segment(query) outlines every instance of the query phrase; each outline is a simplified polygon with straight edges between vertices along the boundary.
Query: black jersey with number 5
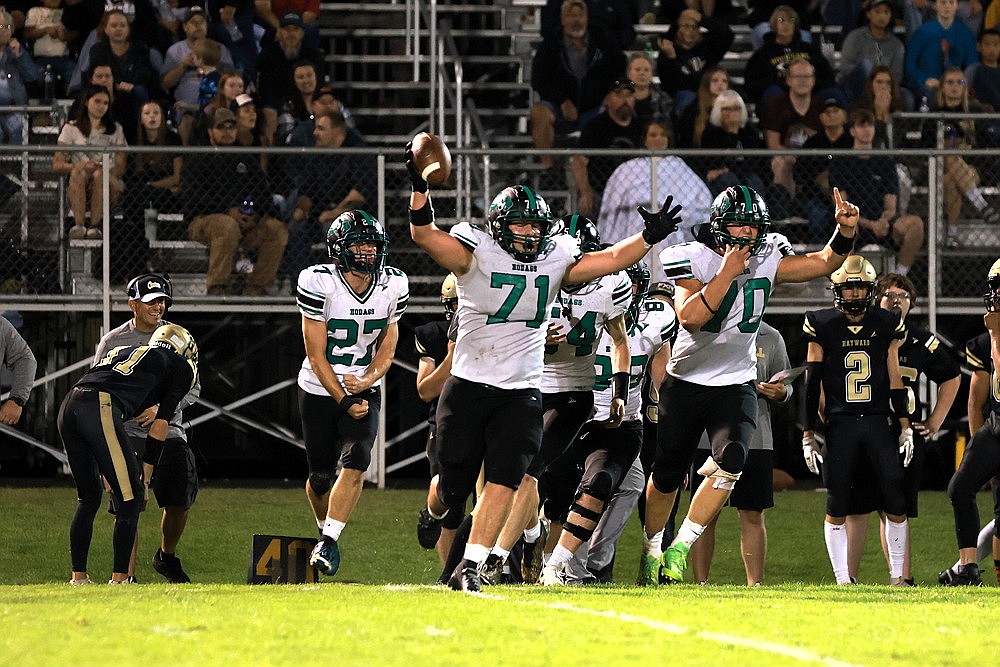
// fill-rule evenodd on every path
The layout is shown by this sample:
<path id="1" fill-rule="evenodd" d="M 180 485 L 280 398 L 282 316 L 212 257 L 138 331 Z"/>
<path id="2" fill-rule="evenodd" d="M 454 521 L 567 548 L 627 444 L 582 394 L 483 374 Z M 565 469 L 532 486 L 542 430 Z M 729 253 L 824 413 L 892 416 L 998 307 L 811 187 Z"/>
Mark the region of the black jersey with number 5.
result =
<path id="1" fill-rule="evenodd" d="M 893 340 L 905 338 L 906 329 L 899 315 L 880 308 L 871 308 L 860 322 L 852 323 L 838 309 L 830 308 L 806 313 L 803 329 L 808 341 L 817 343 L 822 347 L 824 356 L 822 381 L 826 415 L 853 415 L 890 414 L 889 395 L 890 386 L 887 361 L 889 348 Z"/>
<path id="2" fill-rule="evenodd" d="M 125 419 L 134 417 L 153 405 L 159 405 L 156 418 L 171 420 L 178 404 L 194 383 L 194 368 L 187 359 L 168 349 L 141 345 L 114 347 L 94 366 L 83 375 L 76 386 L 93 388 L 111 394 Z"/>

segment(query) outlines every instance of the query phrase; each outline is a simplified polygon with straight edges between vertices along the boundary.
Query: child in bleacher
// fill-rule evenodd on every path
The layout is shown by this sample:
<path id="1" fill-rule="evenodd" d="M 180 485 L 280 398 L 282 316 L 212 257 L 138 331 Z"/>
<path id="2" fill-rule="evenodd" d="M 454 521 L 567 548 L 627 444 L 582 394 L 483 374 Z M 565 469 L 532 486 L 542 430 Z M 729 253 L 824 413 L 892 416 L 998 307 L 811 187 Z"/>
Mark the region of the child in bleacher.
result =
<path id="1" fill-rule="evenodd" d="M 34 40 L 33 53 L 35 62 L 42 71 L 49 65 L 59 78 L 59 84 L 53 93 L 59 97 L 65 93 L 65 86 L 72 76 L 77 61 L 71 54 L 69 46 L 69 34 L 62 22 L 62 0 L 42 0 L 43 6 L 29 8 L 25 21 L 24 36 L 30 40 Z"/>
<path id="2" fill-rule="evenodd" d="M 196 40 L 193 50 L 196 65 L 201 75 L 199 86 L 198 105 L 199 110 L 203 110 L 218 94 L 221 72 L 217 69 L 222 57 L 222 45 L 214 40 L 207 38 Z"/>

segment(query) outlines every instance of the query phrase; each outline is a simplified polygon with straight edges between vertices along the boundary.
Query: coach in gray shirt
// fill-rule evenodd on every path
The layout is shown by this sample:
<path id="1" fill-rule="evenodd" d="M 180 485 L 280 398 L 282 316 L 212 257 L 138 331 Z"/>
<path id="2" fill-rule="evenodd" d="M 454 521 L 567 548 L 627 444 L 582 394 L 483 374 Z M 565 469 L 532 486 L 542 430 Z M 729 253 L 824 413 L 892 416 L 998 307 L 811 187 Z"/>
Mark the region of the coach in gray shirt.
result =
<path id="1" fill-rule="evenodd" d="M 18 422 L 31 390 L 37 367 L 35 358 L 28 345 L 15 328 L 5 317 L 0 317 L 0 362 L 13 373 L 10 395 L 0 407 L 0 424 L 13 425 Z"/>
<path id="2" fill-rule="evenodd" d="M 144 475 L 154 493 L 159 506 L 163 509 L 161 544 L 153 558 L 153 568 L 171 583 L 189 583 L 190 579 L 182 568 L 175 552 L 198 491 L 198 479 L 194 455 L 187 441 L 187 436 L 182 426 L 182 410 L 193 404 L 200 394 L 200 374 L 191 389 L 179 404 L 168 427 L 168 434 L 161 451 L 146 451 L 146 438 L 149 428 L 156 416 L 157 406 L 153 406 L 124 424 L 130 445 L 143 462 Z M 166 322 L 163 318 L 172 301 L 172 289 L 168 278 L 155 274 L 144 274 L 132 279 L 127 288 L 128 302 L 134 316 L 130 320 L 107 333 L 99 342 L 94 361 L 95 365 L 116 346 L 146 345 L 153 331 Z"/>

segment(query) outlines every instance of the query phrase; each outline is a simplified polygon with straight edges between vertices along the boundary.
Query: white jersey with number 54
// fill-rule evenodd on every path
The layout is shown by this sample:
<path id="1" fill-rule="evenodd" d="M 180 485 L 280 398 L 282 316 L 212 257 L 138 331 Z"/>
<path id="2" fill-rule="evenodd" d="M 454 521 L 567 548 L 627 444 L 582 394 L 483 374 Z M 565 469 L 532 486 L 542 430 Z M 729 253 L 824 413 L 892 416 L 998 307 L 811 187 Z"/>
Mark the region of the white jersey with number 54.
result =
<path id="1" fill-rule="evenodd" d="M 547 249 L 533 262 L 520 262 L 507 253 L 488 233 L 468 223 L 458 223 L 449 232 L 473 254 L 470 270 L 457 277 L 458 306 L 452 326 L 457 333 L 452 373 L 456 377 L 505 389 L 537 388 L 541 378 L 548 317 L 567 269 L 582 257 L 577 240 L 565 234 L 553 236 Z"/>
<path id="2" fill-rule="evenodd" d="M 783 258 L 795 253 L 785 236 L 775 233 L 768 233 L 761 253 L 750 258 L 747 270 L 732 282 L 715 315 L 694 334 L 680 327 L 667 369 L 670 375 L 697 384 L 713 386 L 734 385 L 756 380 L 756 334 L 774 285 L 778 265 Z M 667 280 L 696 279 L 705 285 L 715 276 L 724 258 L 702 242 L 691 242 L 669 247 L 659 255 Z"/>
<path id="3" fill-rule="evenodd" d="M 391 323 L 397 322 L 406 309 L 409 295 L 407 278 L 403 271 L 388 266 L 375 278 L 366 292 L 358 296 L 346 283 L 338 267 L 331 264 L 321 264 L 306 268 L 298 275 L 297 302 L 302 317 L 327 323 L 327 359 L 340 382 L 346 374 L 363 374 L 373 360 L 378 338 Z M 298 378 L 298 386 L 308 393 L 325 396 L 329 395 L 313 371 L 308 356 L 303 361 Z"/>

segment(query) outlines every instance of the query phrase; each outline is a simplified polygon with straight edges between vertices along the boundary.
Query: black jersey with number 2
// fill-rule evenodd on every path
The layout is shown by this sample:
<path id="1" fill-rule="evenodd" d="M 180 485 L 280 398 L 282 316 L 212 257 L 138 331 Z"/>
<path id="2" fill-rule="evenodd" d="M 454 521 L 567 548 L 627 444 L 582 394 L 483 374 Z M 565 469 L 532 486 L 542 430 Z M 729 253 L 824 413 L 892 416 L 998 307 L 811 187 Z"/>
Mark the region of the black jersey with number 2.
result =
<path id="1" fill-rule="evenodd" d="M 194 380 L 194 368 L 184 357 L 168 349 L 140 345 L 114 347 L 76 383 L 78 387 L 89 387 L 111 394 L 125 419 L 134 417 L 153 405 L 159 405 L 156 417 L 170 421 L 180 401 L 190 389 Z"/>
<path id="2" fill-rule="evenodd" d="M 808 341 L 818 343 L 823 349 L 823 385 L 826 415 L 853 415 L 890 414 L 889 395 L 890 386 L 887 361 L 889 348 L 893 340 L 905 338 L 906 329 L 898 314 L 879 308 L 869 309 L 861 321 L 853 324 L 840 310 L 831 308 L 806 313 L 803 329 Z"/>

